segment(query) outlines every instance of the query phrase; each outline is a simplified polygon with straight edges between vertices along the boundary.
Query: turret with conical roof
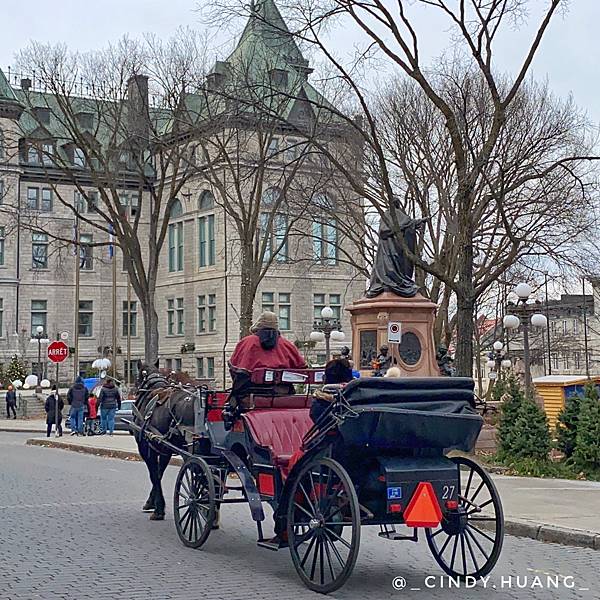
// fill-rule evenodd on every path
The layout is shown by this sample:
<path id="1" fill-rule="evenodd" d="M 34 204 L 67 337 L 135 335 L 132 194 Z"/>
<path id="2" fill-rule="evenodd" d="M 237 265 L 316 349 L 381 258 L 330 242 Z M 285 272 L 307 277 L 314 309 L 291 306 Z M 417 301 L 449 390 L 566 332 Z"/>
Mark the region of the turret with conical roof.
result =
<path id="1" fill-rule="evenodd" d="M 0 118 L 19 119 L 24 109 L 23 105 L 18 100 L 14 92 L 2 70 L 0 68 Z"/>

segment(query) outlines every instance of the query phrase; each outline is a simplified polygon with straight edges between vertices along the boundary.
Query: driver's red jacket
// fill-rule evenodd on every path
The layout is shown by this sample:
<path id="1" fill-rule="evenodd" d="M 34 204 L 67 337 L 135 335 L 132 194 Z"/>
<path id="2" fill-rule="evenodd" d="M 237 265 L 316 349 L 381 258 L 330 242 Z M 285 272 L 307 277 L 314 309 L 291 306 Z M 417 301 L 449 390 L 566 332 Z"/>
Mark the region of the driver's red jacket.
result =
<path id="1" fill-rule="evenodd" d="M 282 369 L 298 369 L 305 368 L 306 364 L 304 359 L 295 345 L 291 342 L 282 336 L 279 337 L 274 348 L 267 350 L 262 347 L 258 336 L 254 334 L 245 337 L 239 341 L 230 360 L 230 366 L 239 369 L 244 369 L 250 371 L 261 368 Z"/>

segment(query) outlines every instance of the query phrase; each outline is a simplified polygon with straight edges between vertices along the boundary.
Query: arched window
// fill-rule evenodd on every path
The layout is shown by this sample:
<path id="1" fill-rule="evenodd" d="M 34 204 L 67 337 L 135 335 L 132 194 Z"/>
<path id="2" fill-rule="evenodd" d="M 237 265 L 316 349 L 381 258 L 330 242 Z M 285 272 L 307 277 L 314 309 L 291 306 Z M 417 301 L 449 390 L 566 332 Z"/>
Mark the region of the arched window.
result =
<path id="1" fill-rule="evenodd" d="M 333 210 L 334 206 L 334 203 L 330 197 L 323 193 L 318 193 L 313 198 L 313 202 L 315 206 L 321 209 L 326 210 Z"/>
<path id="2" fill-rule="evenodd" d="M 172 204 L 170 210 L 170 218 L 172 219 L 180 217 L 183 215 L 183 208 L 181 203 L 179 199 L 175 199 Z"/>
<path id="3" fill-rule="evenodd" d="M 288 259 L 288 223 L 287 214 L 281 212 L 284 204 L 281 200 L 282 191 L 277 188 L 269 188 L 263 193 L 262 200 L 262 205 L 263 209 L 260 214 L 260 219 L 259 224 L 261 240 L 267 238 L 267 243 L 264 256 L 264 261 L 270 260 L 273 256 L 277 262 L 286 262 Z"/>
<path id="4" fill-rule="evenodd" d="M 337 264 L 338 256 L 338 231 L 335 221 L 335 202 L 331 197 L 323 193 L 319 193 L 312 197 L 312 202 L 318 215 L 313 222 L 312 227 L 313 249 L 313 257 L 315 261 L 332 266 Z"/>
<path id="5" fill-rule="evenodd" d="M 198 262 L 199 268 L 209 267 L 215 265 L 216 259 L 215 234 L 215 215 L 214 214 L 205 214 L 198 218 Z M 198 209 L 202 212 L 213 210 L 215 205 L 215 201 L 213 193 L 208 190 L 204 190 L 201 194 L 198 201 Z"/>
<path id="6" fill-rule="evenodd" d="M 266 207 L 271 207 L 278 203 L 280 199 L 282 193 L 279 188 L 270 188 L 263 192 L 262 199 L 262 204 Z"/>
<path id="7" fill-rule="evenodd" d="M 169 272 L 176 272 L 183 271 L 184 244 L 183 221 L 169 224 L 168 231 L 168 268 Z M 171 206 L 169 215 L 171 219 L 176 219 L 183 216 L 183 208 L 181 202 L 176 198 Z"/>
<path id="8" fill-rule="evenodd" d="M 205 211 L 210 210 L 214 208 L 215 202 L 214 196 L 212 192 L 208 190 L 204 190 L 200 195 L 198 203 L 198 211 Z"/>

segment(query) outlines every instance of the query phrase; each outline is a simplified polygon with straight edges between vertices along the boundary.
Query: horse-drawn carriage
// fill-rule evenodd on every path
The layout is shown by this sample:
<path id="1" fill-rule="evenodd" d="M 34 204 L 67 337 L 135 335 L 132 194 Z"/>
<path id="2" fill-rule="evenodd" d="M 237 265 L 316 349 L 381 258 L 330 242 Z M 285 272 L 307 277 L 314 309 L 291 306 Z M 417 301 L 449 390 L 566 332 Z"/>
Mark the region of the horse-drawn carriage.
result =
<path id="1" fill-rule="evenodd" d="M 336 392 L 334 401 L 314 424 L 310 417 L 311 386 L 323 383 L 323 370 L 283 370 L 261 369 L 250 374 L 245 393 L 249 401 L 232 416 L 226 410 L 229 394 L 206 389 L 186 391 L 194 403 L 195 425 L 187 434 L 184 451 L 166 438 L 153 437 L 153 443 L 165 445 L 185 458 L 175 484 L 174 515 L 177 532 L 185 546 L 200 548 L 218 524 L 220 510 L 223 504 L 245 502 L 257 526 L 259 546 L 274 550 L 289 546 L 294 567 L 309 589 L 327 594 L 341 587 L 350 576 L 358 556 L 362 526 L 379 526 L 379 537 L 389 541 L 403 540 L 418 541 L 418 531 L 422 528 L 433 557 L 448 575 L 483 577 L 493 569 L 501 551 L 504 529 L 501 503 L 493 482 L 480 466 L 464 456 L 448 456 L 451 450 L 472 451 L 483 421 L 474 409 L 473 380 L 465 378 L 358 379 Z M 264 501 L 272 506 L 276 537 L 270 541 L 263 536 Z M 303 385 L 303 393 L 288 393 L 297 384 Z M 407 525 L 409 536 L 395 529 Z"/>

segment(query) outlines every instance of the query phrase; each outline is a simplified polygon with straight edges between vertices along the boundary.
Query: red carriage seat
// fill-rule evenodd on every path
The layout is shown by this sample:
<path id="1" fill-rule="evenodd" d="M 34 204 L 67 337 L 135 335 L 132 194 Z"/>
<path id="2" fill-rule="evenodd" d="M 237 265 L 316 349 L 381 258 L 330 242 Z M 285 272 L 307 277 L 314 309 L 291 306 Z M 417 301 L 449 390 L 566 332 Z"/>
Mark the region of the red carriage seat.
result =
<path id="1" fill-rule="evenodd" d="M 290 409 L 268 410 L 255 409 L 243 414 L 242 417 L 254 440 L 258 444 L 269 449 L 274 465 L 282 469 L 286 473 L 289 461 L 292 456 L 301 446 L 303 437 L 313 425 L 309 409 L 301 408 Z"/>

